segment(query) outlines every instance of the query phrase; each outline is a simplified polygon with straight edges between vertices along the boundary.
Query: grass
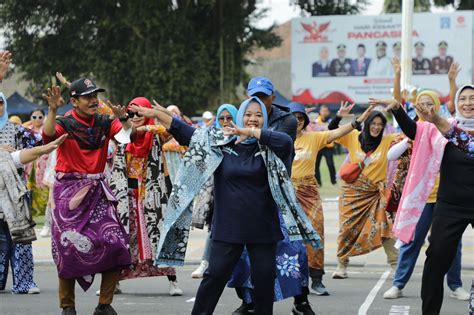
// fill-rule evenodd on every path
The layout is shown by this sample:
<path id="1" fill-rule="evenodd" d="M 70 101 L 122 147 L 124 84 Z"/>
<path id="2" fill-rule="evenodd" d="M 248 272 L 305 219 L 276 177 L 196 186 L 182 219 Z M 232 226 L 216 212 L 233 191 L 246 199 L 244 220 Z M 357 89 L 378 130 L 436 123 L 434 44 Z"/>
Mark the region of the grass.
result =
<path id="1" fill-rule="evenodd" d="M 320 194 L 322 199 L 327 198 L 333 198 L 338 196 L 340 192 L 340 187 L 341 179 L 338 178 L 338 182 L 336 185 L 332 185 L 330 180 L 329 171 L 326 163 L 325 158 L 323 158 L 320 165 L 321 179 L 323 186 L 319 188 Z M 345 153 L 340 155 L 334 155 L 334 161 L 337 174 L 338 173 L 341 165 L 345 159 Z"/>

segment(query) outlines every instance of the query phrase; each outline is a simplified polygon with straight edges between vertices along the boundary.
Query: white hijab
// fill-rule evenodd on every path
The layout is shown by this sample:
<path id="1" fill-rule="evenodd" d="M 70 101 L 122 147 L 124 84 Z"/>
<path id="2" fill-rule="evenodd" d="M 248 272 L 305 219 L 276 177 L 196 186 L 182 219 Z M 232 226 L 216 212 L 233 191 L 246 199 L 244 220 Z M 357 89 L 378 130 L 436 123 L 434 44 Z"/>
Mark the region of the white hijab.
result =
<path id="1" fill-rule="evenodd" d="M 457 126 L 462 129 L 465 130 L 470 131 L 474 131 L 474 118 L 466 118 L 462 115 L 458 109 L 458 103 L 460 95 L 463 90 L 467 88 L 474 89 L 474 85 L 468 84 L 467 84 L 458 89 L 456 93 L 455 98 L 455 118 L 457 122 Z"/>

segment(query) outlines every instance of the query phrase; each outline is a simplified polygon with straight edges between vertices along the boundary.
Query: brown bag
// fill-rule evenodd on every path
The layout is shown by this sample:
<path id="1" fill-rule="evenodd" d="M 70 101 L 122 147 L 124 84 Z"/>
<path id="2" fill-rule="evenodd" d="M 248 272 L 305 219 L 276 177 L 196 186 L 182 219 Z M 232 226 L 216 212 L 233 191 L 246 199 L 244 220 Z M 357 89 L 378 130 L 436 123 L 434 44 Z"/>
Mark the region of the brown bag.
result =
<path id="1" fill-rule="evenodd" d="M 374 151 L 369 151 L 366 155 L 364 159 L 362 161 L 353 163 L 349 162 L 343 164 L 340 169 L 340 175 L 341 179 L 350 184 L 351 183 L 355 182 L 359 177 L 363 170 L 365 166 L 364 162 L 368 156 L 369 157 L 373 152 Z"/>

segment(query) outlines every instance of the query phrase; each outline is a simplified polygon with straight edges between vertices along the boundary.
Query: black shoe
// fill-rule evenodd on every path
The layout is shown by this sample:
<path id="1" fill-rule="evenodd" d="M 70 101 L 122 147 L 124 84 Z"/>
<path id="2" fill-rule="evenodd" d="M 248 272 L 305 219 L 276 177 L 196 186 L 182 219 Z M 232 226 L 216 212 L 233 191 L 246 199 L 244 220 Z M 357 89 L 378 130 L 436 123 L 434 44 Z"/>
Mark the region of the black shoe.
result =
<path id="1" fill-rule="evenodd" d="M 62 315 L 75 315 L 77 314 L 76 311 L 75 307 L 65 307 L 67 308 L 63 308 Z"/>
<path id="2" fill-rule="evenodd" d="M 314 311 L 312 309 L 309 303 L 310 302 L 301 302 L 303 303 L 295 304 L 294 305 L 292 310 L 292 314 L 297 315 L 316 315 Z"/>
<path id="3" fill-rule="evenodd" d="M 117 313 L 110 304 L 100 304 L 95 308 L 94 315 L 118 315 Z"/>
<path id="4" fill-rule="evenodd" d="M 242 305 L 233 312 L 232 315 L 243 315 L 254 314 L 254 307 L 253 303 L 247 304 L 244 302 L 243 301 Z"/>
<path id="5" fill-rule="evenodd" d="M 328 296 L 329 294 L 327 290 L 321 280 L 313 280 L 311 287 L 311 292 L 319 296 Z"/>

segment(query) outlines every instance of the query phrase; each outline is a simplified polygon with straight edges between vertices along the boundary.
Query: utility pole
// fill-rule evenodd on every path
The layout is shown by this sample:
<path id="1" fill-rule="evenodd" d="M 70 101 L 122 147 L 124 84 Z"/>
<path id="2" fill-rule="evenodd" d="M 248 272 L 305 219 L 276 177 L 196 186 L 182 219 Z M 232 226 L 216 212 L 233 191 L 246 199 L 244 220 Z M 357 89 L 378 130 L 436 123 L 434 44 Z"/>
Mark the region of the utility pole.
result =
<path id="1" fill-rule="evenodd" d="M 413 26 L 413 22 L 414 0 L 402 0 L 402 25 L 401 54 L 401 58 L 400 62 L 401 66 L 401 85 L 402 89 L 412 84 L 412 42 Z"/>

